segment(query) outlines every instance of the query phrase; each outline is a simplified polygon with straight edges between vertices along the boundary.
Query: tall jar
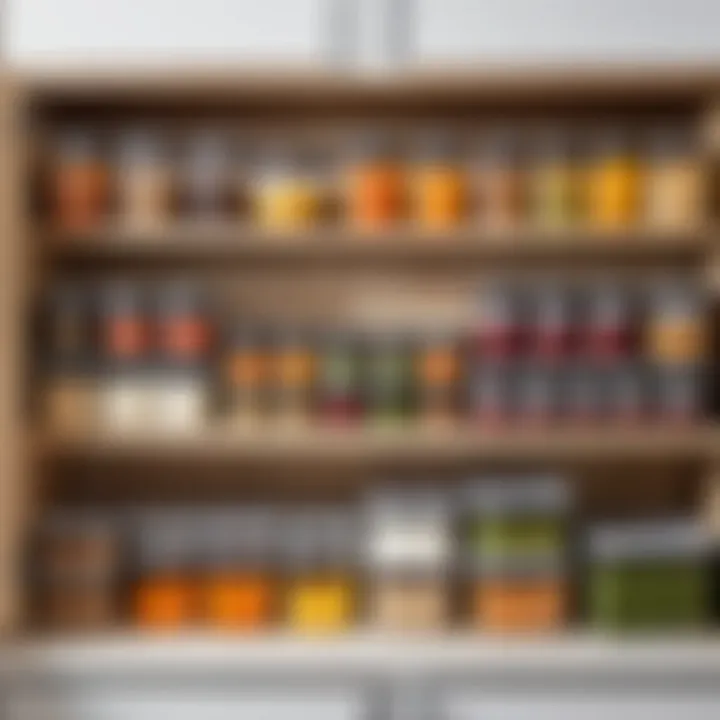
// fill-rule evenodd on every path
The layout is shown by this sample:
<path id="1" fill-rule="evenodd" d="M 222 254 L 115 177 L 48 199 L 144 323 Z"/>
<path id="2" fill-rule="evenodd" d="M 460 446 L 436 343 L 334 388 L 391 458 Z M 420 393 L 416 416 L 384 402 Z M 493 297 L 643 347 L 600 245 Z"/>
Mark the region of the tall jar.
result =
<path id="1" fill-rule="evenodd" d="M 690 129 L 681 127 L 668 126 L 655 129 L 651 132 L 648 150 L 648 167 L 645 186 L 644 209 L 644 220 L 652 228 L 675 230 L 694 228 L 703 217 L 703 190 L 702 173 L 700 163 Z"/>
<path id="2" fill-rule="evenodd" d="M 587 175 L 588 210 L 590 225 L 598 230 L 615 231 L 624 229 L 634 224 L 638 219 L 641 197 L 641 184 L 644 180 L 638 160 L 631 148 L 627 133 L 618 128 L 611 128 L 598 134 Z"/>
<path id="3" fill-rule="evenodd" d="M 94 230 L 106 219 L 109 207 L 109 173 L 105 160 L 102 155 L 98 138 L 84 129 L 73 129 L 56 138 L 52 161 L 49 192 L 50 208 L 53 222 L 60 230 L 70 232 L 84 232 Z"/>
<path id="4" fill-rule="evenodd" d="M 269 403 L 268 395 L 270 377 L 271 357 L 266 333 L 256 328 L 241 325 L 232 329 L 227 342 L 223 364 L 224 385 L 226 393 L 228 414 L 231 424 L 240 428 L 250 428 L 256 425 L 266 417 Z"/>
<path id="5" fill-rule="evenodd" d="M 445 230 L 454 228 L 461 224 L 465 216 L 467 200 L 467 181 L 465 170 L 461 165 L 458 147 L 450 135 L 435 133 L 424 140 L 418 152 L 418 158 L 414 164 L 411 183 L 411 206 L 410 215 L 422 230 Z"/>
<path id="6" fill-rule="evenodd" d="M 530 290 L 528 306 L 532 308 L 533 326 L 528 348 L 532 357 L 543 362 L 552 364 L 568 359 L 574 349 L 576 338 L 576 322 L 574 296 L 572 289 L 546 280 L 540 286 Z"/>
<path id="7" fill-rule="evenodd" d="M 432 331 L 422 335 L 419 341 L 415 358 L 415 385 L 417 389 L 419 418 L 421 423 L 431 426 L 448 426 L 457 420 L 458 406 L 458 386 L 460 381 L 461 367 L 459 335 L 452 332 Z"/>
<path id="8" fill-rule="evenodd" d="M 474 188 L 472 203 L 475 216 L 481 224 L 489 229 L 502 232 L 515 230 L 527 220 L 527 183 L 526 170 L 518 133 L 511 130 L 496 130 L 489 133 L 482 142 L 476 159 L 473 164 Z"/>
<path id="9" fill-rule="evenodd" d="M 170 218 L 172 194 L 172 170 L 165 151 L 158 136 L 150 130 L 137 129 L 121 136 L 118 143 L 117 154 L 118 169 L 117 184 L 118 213 L 122 225 L 133 233 L 155 232 L 163 228 Z"/>
<path id="10" fill-rule="evenodd" d="M 203 618 L 208 625 L 222 630 L 233 631 L 255 632 L 267 629 L 273 620 L 276 586 L 273 576 L 274 542 L 272 530 L 276 517 L 270 508 L 257 505 L 247 505 L 238 510 L 215 508 L 202 514 L 204 555 L 204 579 L 202 589 L 202 608 Z"/>
<path id="11" fill-rule="evenodd" d="M 365 379 L 367 399 L 365 406 L 370 420 L 377 426 L 390 426 L 397 425 L 408 419 L 411 409 L 412 379 L 412 357 L 409 340 L 398 331 L 375 331 L 368 336 L 365 366 Z"/>
<path id="12" fill-rule="evenodd" d="M 320 344 L 317 369 L 317 391 L 319 411 L 322 419 L 329 424 L 345 425 L 359 421 L 363 414 L 364 406 L 362 394 L 361 354 L 361 344 L 356 336 L 339 331 L 329 331 Z"/>
<path id="13" fill-rule="evenodd" d="M 317 360 L 311 336 L 307 333 L 290 331 L 281 331 L 274 339 L 269 382 L 274 418 L 281 426 L 296 427 L 306 425 L 311 420 L 313 408 L 312 404 Z"/>
<path id="14" fill-rule="evenodd" d="M 475 341 L 473 351 L 485 360 L 496 362 L 509 360 L 517 357 L 526 341 L 528 318 L 523 298 L 518 289 L 508 282 L 499 281 L 490 283 L 481 289 L 477 301 L 473 333 Z"/>
<path id="15" fill-rule="evenodd" d="M 368 135 L 360 140 L 355 152 L 355 158 L 349 165 L 347 177 L 347 209 L 350 226 L 361 231 L 380 231 L 389 229 L 403 218 L 405 214 L 407 199 L 406 177 L 402 167 L 398 148 L 389 136 L 380 133 Z"/>
<path id="16" fill-rule="evenodd" d="M 599 364 L 628 358 L 634 352 L 636 337 L 636 315 L 633 298 L 626 288 L 605 281 L 591 288 L 586 298 L 583 328 L 579 340 L 579 348 L 584 357 L 591 361 Z"/>

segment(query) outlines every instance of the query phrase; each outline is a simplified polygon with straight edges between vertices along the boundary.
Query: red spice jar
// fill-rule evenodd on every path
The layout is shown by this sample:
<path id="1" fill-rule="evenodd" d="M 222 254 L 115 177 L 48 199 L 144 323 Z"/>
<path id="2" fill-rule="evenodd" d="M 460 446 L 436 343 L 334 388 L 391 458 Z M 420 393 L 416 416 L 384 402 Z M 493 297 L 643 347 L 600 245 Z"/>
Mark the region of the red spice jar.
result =
<path id="1" fill-rule="evenodd" d="M 568 357 L 573 348 L 574 334 L 572 311 L 572 297 L 569 290 L 544 282 L 543 286 L 530 291 L 527 304 L 534 316 L 529 350 L 532 356 L 538 360 L 545 362 L 556 362 Z"/>
<path id="2" fill-rule="evenodd" d="M 507 360 L 515 356 L 521 351 L 526 335 L 519 295 L 513 287 L 505 283 L 496 283 L 484 288 L 480 295 L 475 322 L 474 334 L 475 338 L 474 349 L 486 360 L 496 361 Z"/>
<path id="3" fill-rule="evenodd" d="M 59 229 L 70 232 L 83 232 L 91 230 L 99 225 L 108 211 L 109 193 L 109 175 L 107 167 L 100 153 L 98 140 L 91 133 L 81 130 L 75 130 L 66 133 L 57 140 L 51 172 L 49 194 L 51 216 Z"/>
<path id="4" fill-rule="evenodd" d="M 206 298 L 201 288 L 188 283 L 175 283 L 162 288 L 157 295 L 156 314 L 157 350 L 164 360 L 174 363 L 187 364 L 195 364 L 200 362 L 206 357 L 209 350 L 212 335 Z"/>
<path id="5" fill-rule="evenodd" d="M 138 363 L 146 358 L 149 345 L 149 329 L 145 303 L 140 289 L 136 285 L 119 282 L 106 286 L 101 293 L 101 318 L 99 330 L 100 347 L 105 360 L 112 366 Z"/>
<path id="6" fill-rule="evenodd" d="M 605 284 L 594 288 L 587 299 L 584 327 L 582 333 L 581 347 L 586 356 L 598 362 L 604 362 L 626 358 L 631 354 L 634 334 L 633 329 L 634 322 L 632 304 L 627 292 L 616 286 Z"/>

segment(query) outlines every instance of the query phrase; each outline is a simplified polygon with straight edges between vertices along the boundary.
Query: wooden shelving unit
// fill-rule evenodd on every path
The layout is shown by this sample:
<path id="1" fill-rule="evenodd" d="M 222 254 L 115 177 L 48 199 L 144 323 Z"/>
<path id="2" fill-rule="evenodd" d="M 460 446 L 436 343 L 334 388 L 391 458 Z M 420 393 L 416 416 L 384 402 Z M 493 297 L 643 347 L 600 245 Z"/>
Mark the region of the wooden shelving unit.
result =
<path id="1" fill-rule="evenodd" d="M 594 270 L 606 263 L 616 266 L 690 269 L 720 292 L 720 253 L 715 225 L 708 216 L 700 226 L 670 233 L 639 229 L 612 236 L 580 228 L 554 233 L 519 231 L 510 235 L 470 227 L 447 236 L 403 228 L 384 236 L 368 238 L 330 228 L 296 235 L 264 233 L 242 225 L 167 228 L 140 234 L 113 225 L 86 236 L 58 236 L 24 213 L 29 187 L 27 174 L 34 129 L 70 117 L 131 117 L 136 113 L 192 115 L 194 107 L 230 116 L 252 115 L 255 121 L 296 110 L 307 115 L 367 117 L 379 110 L 407 116 L 430 117 L 440 108 L 449 115 L 546 109 L 585 113 L 604 108 L 649 112 L 668 109 L 701 122 L 720 101 L 720 68 L 699 67 L 670 69 L 490 70 L 480 73 L 440 72 L 378 78 L 335 75 L 148 72 L 26 73 L 0 78 L 0 219 L 2 223 L 0 380 L 0 630 L 21 633 L 25 626 L 19 563 L 28 520 L 43 496 L 34 490 L 61 460 L 133 460 L 262 461 L 312 459 L 403 460 L 416 466 L 430 460 L 481 463 L 570 461 L 590 466 L 610 460 L 666 464 L 692 462 L 709 476 L 720 461 L 720 425 L 709 422 L 700 427 L 554 428 L 491 434 L 468 426 L 449 430 L 343 431 L 316 429 L 277 432 L 268 428 L 242 432 L 219 424 L 188 436 L 144 435 L 112 437 L 97 433 L 77 435 L 45 432 L 23 408 L 23 396 L 33 392 L 25 330 L 33 290 L 40 291 L 56 269 L 54 263 L 88 274 L 99 264 L 112 271 L 115 261 L 128 261 L 132 270 L 203 259 L 252 271 L 250 261 L 285 262 L 282 272 L 302 272 L 302 260 L 382 263 L 390 270 L 412 274 L 415 262 L 460 264 L 466 274 L 498 262 L 548 266 L 565 260 Z M 99 661 L 113 667 L 143 656 L 148 664 L 194 662 L 205 654 L 219 664 L 275 663 L 280 657 L 321 658 L 323 663 L 350 656 L 369 666 L 381 656 L 396 667 L 430 655 L 428 648 L 408 641 L 400 644 L 370 638 L 309 646 L 297 640 L 261 641 L 244 645 L 204 639 L 187 641 L 182 647 L 172 641 L 100 638 L 83 647 L 71 644 L 26 645 L 18 650 L 18 666 L 48 663 L 45 668 L 88 667 Z M 649 645 L 635 651 L 601 643 L 564 641 L 506 649 L 499 645 L 447 640 L 432 646 L 432 662 L 458 668 L 499 661 L 536 664 L 554 658 L 564 668 L 653 663 L 662 651 Z M 673 645 L 679 664 L 718 663 L 717 642 L 707 648 L 691 643 L 683 650 Z M 718 156 L 712 142 L 720 133 L 709 133 L 704 153 L 709 164 Z M 299 470 L 293 482 L 303 483 Z"/>

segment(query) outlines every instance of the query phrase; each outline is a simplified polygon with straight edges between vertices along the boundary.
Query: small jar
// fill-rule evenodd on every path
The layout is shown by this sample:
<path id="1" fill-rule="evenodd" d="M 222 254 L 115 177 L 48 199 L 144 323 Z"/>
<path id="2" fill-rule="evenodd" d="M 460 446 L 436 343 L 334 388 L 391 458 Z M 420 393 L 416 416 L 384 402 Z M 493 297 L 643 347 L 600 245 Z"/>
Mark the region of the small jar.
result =
<path id="1" fill-rule="evenodd" d="M 200 595 L 198 577 L 198 564 L 197 529 L 196 520 L 181 509 L 144 510 L 134 521 L 138 543 L 136 576 L 132 594 L 132 611 L 135 622 L 141 629 L 153 631 L 179 631 L 197 622 L 200 611 Z"/>
<path id="2" fill-rule="evenodd" d="M 654 367 L 655 395 L 654 414 L 656 420 L 662 423 L 685 424 L 696 422 L 702 418 L 703 409 L 703 369 L 694 365 L 689 366 Z"/>
<path id="3" fill-rule="evenodd" d="M 365 403 L 369 419 L 377 426 L 394 426 L 408 419 L 411 410 L 412 380 L 412 355 L 408 339 L 394 331 L 381 331 L 371 334 L 368 339 L 366 352 L 365 375 L 367 399 Z"/>
<path id="4" fill-rule="evenodd" d="M 574 348 L 576 339 L 573 294 L 570 289 L 545 282 L 541 286 L 529 292 L 528 307 L 532 307 L 533 325 L 528 348 L 531 356 L 539 361 L 552 364 L 568 359 Z"/>
<path id="5" fill-rule="evenodd" d="M 121 223 L 132 232 L 140 233 L 157 231 L 167 223 L 170 216 L 172 193 L 172 175 L 171 168 L 159 139 L 152 131 L 142 130 L 135 130 L 122 136 L 119 141 L 117 153 L 118 171 L 117 183 L 118 211 Z"/>
<path id="6" fill-rule="evenodd" d="M 44 330 L 45 343 L 42 349 L 42 357 L 47 358 L 45 397 L 45 414 L 48 425 L 64 432 L 85 431 L 93 427 L 97 419 L 98 403 L 97 371 L 98 364 L 96 315 L 93 308 L 92 293 L 84 286 L 66 284 L 53 287 L 46 304 Z"/>
<path id="7" fill-rule="evenodd" d="M 614 363 L 605 369 L 603 375 L 604 381 L 603 385 L 606 417 L 616 423 L 623 423 L 636 424 L 646 420 L 653 404 L 649 371 L 646 364 L 631 360 Z"/>
<path id="8" fill-rule="evenodd" d="M 202 514 L 205 575 L 202 590 L 203 619 L 209 626 L 228 631 L 257 632 L 268 628 L 272 623 L 276 589 L 271 570 L 273 547 L 271 532 L 275 518 L 271 510 L 266 507 L 250 505 L 238 510 L 215 509 Z"/>
<path id="9" fill-rule="evenodd" d="M 273 345 L 269 386 L 273 398 L 272 402 L 274 417 L 281 425 L 293 427 L 305 425 L 311 420 L 313 393 L 317 360 L 310 336 L 306 333 L 286 332 L 279 334 Z"/>
<path id="10" fill-rule="evenodd" d="M 597 137 L 595 150 L 587 173 L 588 212 L 591 225 L 600 230 L 618 231 L 632 225 L 637 221 L 641 196 L 641 170 L 637 159 L 631 151 L 626 133 L 619 129 L 615 128 L 605 131 Z"/>
<path id="11" fill-rule="evenodd" d="M 361 419 L 363 412 L 361 377 L 360 344 L 354 336 L 340 332 L 331 332 L 326 335 L 321 344 L 317 364 L 317 390 L 320 415 L 324 421 L 333 424 L 344 425 L 357 422 Z"/>
<path id="12" fill-rule="evenodd" d="M 646 350 L 648 359 L 659 365 L 682 365 L 699 364 L 704 360 L 708 344 L 705 316 L 705 304 L 703 296 L 695 289 L 690 286 L 676 282 L 659 283 L 652 293 L 646 329 Z"/>
<path id="13" fill-rule="evenodd" d="M 576 184 L 577 176 L 568 129 L 554 128 L 545 131 L 539 135 L 528 182 L 528 202 L 531 224 L 541 229 L 555 230 L 569 227 L 576 217 Z"/>
<path id="14" fill-rule="evenodd" d="M 410 215 L 423 230 L 445 230 L 455 228 L 462 223 L 466 213 L 467 197 L 467 180 L 464 169 L 460 165 L 458 149 L 450 136 L 438 133 L 426 139 L 421 149 L 412 174 L 411 189 Z"/>
<path id="15" fill-rule="evenodd" d="M 479 151 L 473 172 L 475 189 L 473 201 L 474 213 L 481 224 L 491 230 L 505 231 L 516 229 L 527 220 L 527 179 L 518 134 L 513 130 L 492 131 L 484 140 Z"/>
<path id="16" fill-rule="evenodd" d="M 635 315 L 632 299 L 624 288 L 605 283 L 593 288 L 588 295 L 585 305 L 585 321 L 579 344 L 584 357 L 596 363 L 606 363 L 628 358 L 634 352 L 635 338 Z"/>
<path id="17" fill-rule="evenodd" d="M 525 425 L 538 426 L 550 424 L 562 418 L 565 412 L 562 381 L 563 377 L 563 367 L 546 363 L 538 363 L 528 361 L 519 365 L 515 376 L 516 394 L 515 418 Z"/>
<path id="18" fill-rule="evenodd" d="M 181 161 L 177 183 L 176 198 L 180 215 L 186 220 L 211 223 L 226 220 L 234 215 L 234 199 L 236 195 L 233 162 L 233 149 L 227 136 L 222 131 L 206 130 L 196 134 L 188 140 Z"/>
<path id="19" fill-rule="evenodd" d="M 562 387 L 562 406 L 564 419 L 574 424 L 588 425 L 606 419 L 613 403 L 609 401 L 605 379 L 607 374 L 611 372 L 608 368 L 593 361 L 580 360 L 569 364 L 563 368 L 561 383 Z"/>
<path id="20" fill-rule="evenodd" d="M 93 134 L 81 129 L 76 129 L 66 133 L 56 140 L 49 189 L 52 220 L 59 230 L 70 232 L 86 232 L 94 230 L 106 219 L 109 206 L 109 175 L 106 163 L 101 154 L 99 141 Z"/>
<path id="21" fill-rule="evenodd" d="M 404 218 L 407 199 L 406 177 L 400 162 L 397 148 L 389 137 L 381 135 L 372 135 L 363 139 L 356 152 L 356 156 L 349 166 L 347 178 L 347 209 L 350 225 L 361 231 L 380 231 L 388 229 Z"/>
<path id="22" fill-rule="evenodd" d="M 658 128 L 651 132 L 648 150 L 648 166 L 645 186 L 644 207 L 644 220 L 652 228 L 675 230 L 695 227 L 702 218 L 703 188 L 701 167 L 690 130 L 685 128 L 669 126 Z"/>
<path id="23" fill-rule="evenodd" d="M 507 363 L 486 362 L 472 367 L 469 372 L 468 383 L 468 404 L 467 411 L 471 421 L 485 428 L 506 428 L 515 417 L 516 405 L 515 381 L 516 375 L 515 369 Z"/>
<path id="24" fill-rule="evenodd" d="M 448 426 L 457 420 L 458 404 L 458 385 L 460 378 L 460 349 L 459 334 L 451 332 L 431 332 L 422 336 L 415 357 L 415 385 L 417 389 L 420 422 L 430 426 Z"/>
<path id="25" fill-rule="evenodd" d="M 274 155 L 267 156 L 260 166 L 254 184 L 255 218 L 261 227 L 271 230 L 282 231 L 299 231 L 315 225 L 320 221 L 324 206 L 325 187 L 326 179 L 321 159 L 308 153 L 276 151 Z"/>
<path id="26" fill-rule="evenodd" d="M 505 282 L 496 282 L 483 288 L 478 299 L 477 310 L 474 319 L 474 350 L 485 360 L 496 362 L 513 359 L 521 352 L 527 338 L 527 314 L 520 294 L 516 288 Z"/>
<path id="27" fill-rule="evenodd" d="M 286 606 L 287 621 L 291 629 L 300 633 L 321 634 L 335 633 L 347 631 L 354 621 L 356 604 L 355 571 L 357 530 L 353 514 L 341 507 L 301 509 L 293 513 L 288 522 L 287 551 L 289 578 L 287 589 Z"/>
<path id="28" fill-rule="evenodd" d="M 237 427 L 251 427 L 256 425 L 266 417 L 268 402 L 268 388 L 272 361 L 268 343 L 264 333 L 256 329 L 240 326 L 232 331 L 226 348 L 224 360 L 224 381 L 230 422 Z"/>

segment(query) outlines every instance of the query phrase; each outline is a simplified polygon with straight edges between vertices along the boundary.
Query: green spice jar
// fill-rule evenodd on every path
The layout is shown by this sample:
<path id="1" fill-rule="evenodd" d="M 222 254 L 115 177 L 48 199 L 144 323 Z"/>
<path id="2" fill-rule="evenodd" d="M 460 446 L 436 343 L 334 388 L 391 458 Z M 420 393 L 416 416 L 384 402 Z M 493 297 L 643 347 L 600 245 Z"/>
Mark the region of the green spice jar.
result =
<path id="1" fill-rule="evenodd" d="M 410 408 L 413 379 L 412 355 L 409 341 L 397 333 L 388 331 L 373 334 L 368 340 L 365 381 L 365 390 L 367 398 L 367 406 L 371 420 L 380 425 L 395 424 L 407 418 Z"/>
<path id="2" fill-rule="evenodd" d="M 699 627 L 705 623 L 709 610 L 709 574 L 707 566 L 708 541 L 700 526 L 692 520 L 672 520 L 644 522 L 608 524 L 596 527 L 590 534 L 589 610 L 591 623 L 601 629 L 624 630 L 669 630 Z"/>

